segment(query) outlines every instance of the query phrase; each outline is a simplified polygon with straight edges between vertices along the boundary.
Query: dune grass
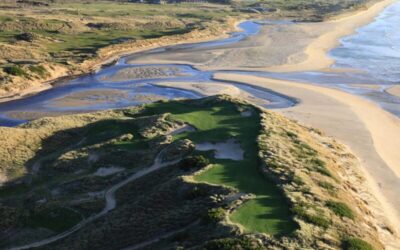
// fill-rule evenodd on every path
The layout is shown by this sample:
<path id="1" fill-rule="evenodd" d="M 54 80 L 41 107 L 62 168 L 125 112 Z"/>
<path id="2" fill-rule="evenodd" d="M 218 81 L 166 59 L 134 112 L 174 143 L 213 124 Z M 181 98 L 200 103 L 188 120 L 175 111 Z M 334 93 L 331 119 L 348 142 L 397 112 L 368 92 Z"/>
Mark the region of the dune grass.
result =
<path id="1" fill-rule="evenodd" d="M 236 223 L 242 225 L 247 232 L 258 232 L 267 233 L 273 235 L 286 235 L 291 233 L 296 227 L 295 223 L 291 220 L 289 208 L 282 194 L 275 184 L 265 178 L 259 169 L 258 163 L 256 138 L 260 129 L 260 121 L 258 113 L 255 112 L 251 117 L 242 117 L 235 104 L 227 102 L 212 103 L 200 106 L 196 106 L 178 102 L 150 104 L 146 111 L 149 114 L 170 112 L 173 118 L 181 120 L 188 123 L 197 128 L 196 132 L 187 133 L 176 136 L 182 138 L 188 138 L 195 142 L 223 141 L 233 137 L 239 140 L 244 151 L 244 159 L 241 161 L 225 160 L 209 158 L 214 167 L 195 177 L 196 181 L 228 186 L 236 188 L 242 192 L 255 194 L 256 198 L 247 202 L 231 214 L 231 220 Z"/>

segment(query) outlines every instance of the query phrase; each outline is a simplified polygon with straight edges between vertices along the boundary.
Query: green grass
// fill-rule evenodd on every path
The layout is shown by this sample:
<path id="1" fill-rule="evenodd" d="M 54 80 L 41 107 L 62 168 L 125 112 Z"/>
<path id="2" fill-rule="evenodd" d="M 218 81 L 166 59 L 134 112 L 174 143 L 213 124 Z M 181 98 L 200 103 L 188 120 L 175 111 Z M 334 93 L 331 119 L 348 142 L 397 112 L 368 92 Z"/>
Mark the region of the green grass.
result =
<path id="1" fill-rule="evenodd" d="M 241 145 L 244 150 L 244 160 L 240 161 L 211 159 L 209 160 L 214 164 L 212 168 L 196 177 L 196 181 L 224 185 L 236 188 L 242 192 L 255 194 L 256 198 L 247 202 L 236 210 L 231 216 L 231 220 L 242 225 L 249 232 L 260 232 L 275 235 L 291 234 L 296 228 L 295 223 L 291 220 L 291 216 L 288 204 L 280 191 L 275 184 L 264 177 L 259 168 L 257 153 L 257 145 L 255 142 L 260 129 L 260 120 L 257 113 L 250 117 L 242 117 L 235 104 L 226 102 L 214 103 L 198 106 L 190 105 L 178 102 L 170 102 L 168 103 L 157 103 L 149 105 L 145 112 L 146 115 L 170 112 L 173 118 L 184 121 L 196 127 L 198 131 L 179 135 L 177 138 L 188 138 L 195 142 L 219 141 L 223 141 L 233 137 L 240 141 Z"/>
<path id="2" fill-rule="evenodd" d="M 76 34 L 65 34 L 61 33 L 55 34 L 51 34 L 45 31 L 37 32 L 45 36 L 49 36 L 63 42 L 52 42 L 47 44 L 47 50 L 51 53 L 57 53 L 67 51 L 75 53 L 89 53 L 91 54 L 101 48 L 111 44 L 118 43 L 122 39 L 127 40 L 151 38 L 155 38 L 168 35 L 181 34 L 191 30 L 183 28 L 179 29 L 167 29 L 160 27 L 161 28 L 136 30 L 96 30 L 84 32 Z"/>
<path id="3" fill-rule="evenodd" d="M 174 5 L 157 5 L 100 1 L 102 2 L 81 3 L 77 2 L 73 3 L 50 3 L 49 7 L 36 9 L 37 13 L 28 17 L 28 13 L 19 15 L 0 15 L 0 42 L 13 44 L 16 40 L 15 36 L 23 32 L 31 32 L 47 40 L 42 40 L 40 50 L 53 56 L 54 61 L 63 62 L 72 59 L 72 61 L 80 61 L 94 56 L 96 51 L 106 46 L 129 40 L 138 40 L 186 33 L 196 28 L 202 29 L 213 21 L 218 22 L 224 22 L 227 16 L 238 15 L 229 6 L 221 5 L 178 4 Z M 118 27 L 105 30 L 88 28 L 85 22 L 76 21 L 77 18 L 90 18 L 93 23 L 104 22 L 121 24 Z"/>
<path id="4" fill-rule="evenodd" d="M 210 9 L 210 5 L 207 7 L 203 7 L 198 4 L 190 4 L 190 3 L 162 5 L 140 4 L 131 3 L 127 4 L 124 4 L 112 2 L 95 2 L 90 4 L 80 3 L 61 3 L 52 5 L 55 9 L 57 8 L 60 13 L 77 15 L 88 16 L 115 17 L 128 16 L 133 14 L 137 17 L 149 18 L 156 16 L 172 16 L 177 18 L 181 15 L 189 15 L 193 18 L 200 18 L 212 16 L 213 18 L 217 17 L 221 17 L 231 11 L 227 6 L 215 5 Z"/>
<path id="5" fill-rule="evenodd" d="M 16 34 L 17 35 L 21 33 L 18 31 L 0 31 L 0 42 L 8 43 L 15 42 L 16 39 L 15 38 Z"/>
<path id="6" fill-rule="evenodd" d="M 17 66 L 8 66 L 4 68 L 4 71 L 9 74 L 11 75 L 23 77 L 27 77 L 27 74 L 21 67 Z"/>
<path id="7" fill-rule="evenodd" d="M 29 67 L 29 70 L 34 73 L 38 74 L 40 77 L 44 77 L 46 76 L 48 72 L 47 71 L 43 66 L 39 65 L 33 65 Z"/>
<path id="8" fill-rule="evenodd" d="M 354 213 L 348 205 L 342 202 L 338 202 L 330 200 L 330 201 L 327 202 L 326 205 L 329 209 L 337 215 L 341 217 L 346 217 L 352 219 L 356 218 L 355 217 Z"/>
<path id="9" fill-rule="evenodd" d="M 311 214 L 309 211 L 310 204 L 298 204 L 292 208 L 292 210 L 295 215 L 309 223 L 311 223 L 315 225 L 323 228 L 327 228 L 332 224 L 331 221 L 322 214 Z"/>
<path id="10" fill-rule="evenodd" d="M 222 208 L 212 208 L 214 209 L 210 209 L 207 213 L 206 218 L 207 221 L 213 223 L 217 223 L 223 219 L 225 215 L 225 210 Z"/>
<path id="11" fill-rule="evenodd" d="M 352 237 L 353 238 L 349 238 L 343 241 L 343 249 L 346 250 L 373 250 L 374 248 L 367 242 L 363 240 L 358 238 Z"/>

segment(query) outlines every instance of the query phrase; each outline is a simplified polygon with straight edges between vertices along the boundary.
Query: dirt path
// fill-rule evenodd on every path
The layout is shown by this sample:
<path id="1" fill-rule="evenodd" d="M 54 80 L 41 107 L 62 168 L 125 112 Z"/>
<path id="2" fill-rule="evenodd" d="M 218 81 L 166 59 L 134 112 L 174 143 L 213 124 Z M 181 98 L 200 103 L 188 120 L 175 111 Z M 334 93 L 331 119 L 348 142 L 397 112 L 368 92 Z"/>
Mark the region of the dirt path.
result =
<path id="1" fill-rule="evenodd" d="M 168 162 L 162 162 L 162 156 L 165 149 L 162 149 L 156 157 L 153 165 L 148 168 L 139 171 L 135 173 L 126 179 L 116 184 L 107 190 L 105 194 L 106 205 L 103 210 L 99 213 L 88 218 L 82 221 L 70 229 L 64 232 L 49 238 L 32 243 L 23 246 L 13 247 L 8 249 L 13 250 L 18 250 L 34 248 L 43 246 L 54 242 L 64 238 L 79 230 L 86 225 L 95 220 L 105 215 L 110 211 L 116 208 L 117 202 L 115 197 L 115 193 L 121 188 L 133 181 L 146 175 L 165 167 L 178 163 L 180 159 Z"/>

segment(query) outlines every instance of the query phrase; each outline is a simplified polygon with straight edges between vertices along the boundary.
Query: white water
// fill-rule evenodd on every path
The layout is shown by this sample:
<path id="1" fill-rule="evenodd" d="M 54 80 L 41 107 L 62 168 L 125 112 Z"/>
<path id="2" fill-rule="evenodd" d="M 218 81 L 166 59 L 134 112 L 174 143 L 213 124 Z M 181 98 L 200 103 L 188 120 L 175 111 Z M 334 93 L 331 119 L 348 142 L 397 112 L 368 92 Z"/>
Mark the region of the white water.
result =
<path id="1" fill-rule="evenodd" d="M 388 7 L 371 23 L 357 30 L 357 33 L 341 39 L 341 46 L 331 51 L 330 54 L 336 61 L 335 67 L 348 68 L 354 68 L 364 71 L 369 75 L 376 79 L 378 83 L 381 82 L 400 83 L 400 1 Z"/>

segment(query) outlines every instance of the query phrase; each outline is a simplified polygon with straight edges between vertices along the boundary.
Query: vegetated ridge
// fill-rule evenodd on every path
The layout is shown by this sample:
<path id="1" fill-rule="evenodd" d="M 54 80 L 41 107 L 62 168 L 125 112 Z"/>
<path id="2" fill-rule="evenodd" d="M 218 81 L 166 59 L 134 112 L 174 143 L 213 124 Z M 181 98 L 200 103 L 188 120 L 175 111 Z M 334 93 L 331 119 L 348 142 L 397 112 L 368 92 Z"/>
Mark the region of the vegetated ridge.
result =
<path id="1" fill-rule="evenodd" d="M 358 172 L 358 161 L 341 145 L 316 130 L 302 126 L 281 116 L 228 96 L 215 96 L 201 99 L 159 102 L 129 109 L 39 119 L 17 127 L 0 129 L 1 143 L 1 167 L 0 212 L 3 219 L 0 228 L 1 247 L 19 247 L 44 242 L 49 244 L 36 244 L 44 249 L 114 249 L 119 248 L 164 249 L 173 248 L 230 249 L 239 246 L 244 249 L 267 249 L 297 248 L 330 249 L 382 249 L 378 231 L 389 231 L 367 204 L 373 201 L 363 188 L 363 178 Z M 214 150 L 202 150 L 200 146 L 206 144 Z M 233 157 L 227 147 L 243 157 Z M 78 225 L 78 230 L 65 234 Z M 45 240 L 57 237 L 56 241 Z"/>

